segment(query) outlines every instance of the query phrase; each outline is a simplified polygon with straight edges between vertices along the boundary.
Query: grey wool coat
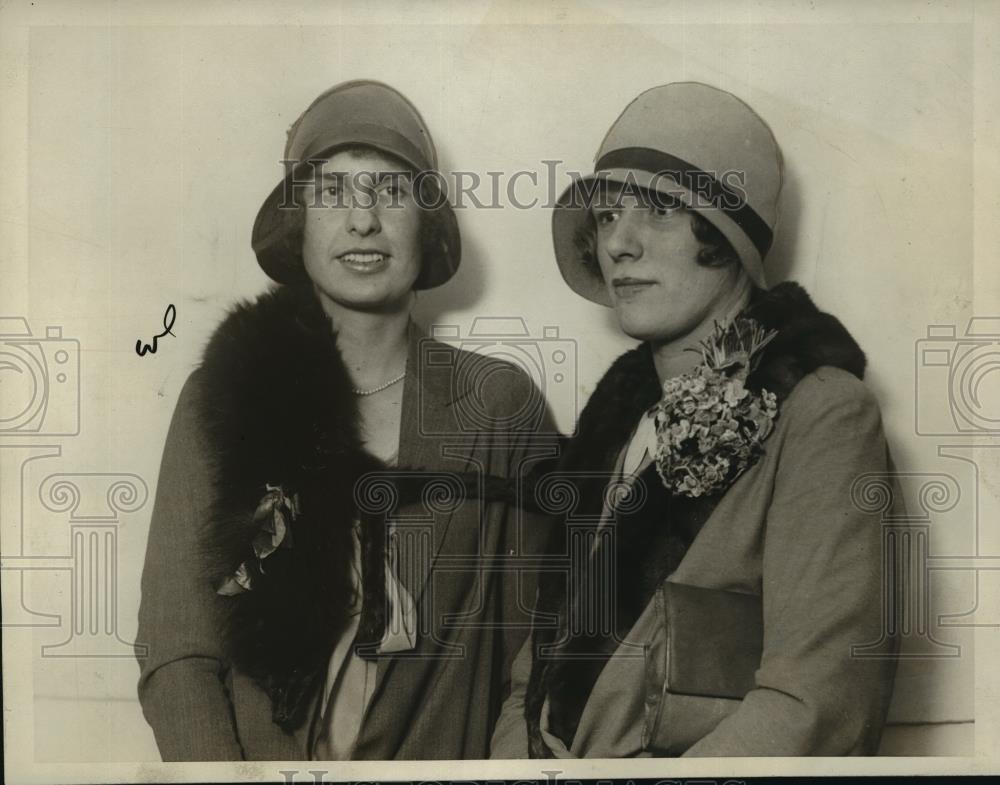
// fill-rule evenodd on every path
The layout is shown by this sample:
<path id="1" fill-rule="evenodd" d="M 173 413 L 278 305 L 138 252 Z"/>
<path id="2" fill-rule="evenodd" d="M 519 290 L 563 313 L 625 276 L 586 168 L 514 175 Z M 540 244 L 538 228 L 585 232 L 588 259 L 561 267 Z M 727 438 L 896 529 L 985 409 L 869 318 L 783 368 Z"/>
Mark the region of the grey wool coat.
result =
<path id="1" fill-rule="evenodd" d="M 310 292 L 284 287 L 234 311 L 225 321 L 180 395 L 164 449 L 143 572 L 138 641 L 148 646 L 148 656 L 140 660 L 139 698 L 164 760 L 307 760 L 325 664 L 343 618 L 339 573 L 347 564 L 337 547 L 353 516 L 352 481 L 372 465 L 357 436 L 349 384 L 327 324 Z M 420 620 L 415 651 L 378 658 L 375 690 L 365 714 L 353 756 L 358 760 L 487 758 L 490 736 L 509 686 L 509 667 L 531 625 L 526 599 L 535 594 L 531 573 L 505 569 L 506 561 L 543 550 L 546 522 L 502 501 L 485 502 L 452 486 L 452 494 L 402 497 L 391 511 L 398 531 L 414 532 L 401 546 L 402 561 L 417 566 L 398 575 L 416 601 Z M 554 431 L 544 405 L 529 419 L 517 419 L 527 400 L 542 401 L 533 381 L 512 366 L 475 370 L 482 358 L 427 339 L 414 327 L 410 336 L 398 463 L 448 483 L 457 475 L 511 478 L 531 462 L 538 432 Z M 253 590 L 236 598 L 217 595 L 214 586 L 251 552 L 249 523 L 265 484 L 281 482 L 301 491 L 303 517 L 293 522 L 293 547 L 268 557 L 266 575 L 257 575 Z M 375 608 L 381 601 L 365 587 L 365 603 Z M 485 389 L 476 386 L 484 376 L 492 379 Z"/>

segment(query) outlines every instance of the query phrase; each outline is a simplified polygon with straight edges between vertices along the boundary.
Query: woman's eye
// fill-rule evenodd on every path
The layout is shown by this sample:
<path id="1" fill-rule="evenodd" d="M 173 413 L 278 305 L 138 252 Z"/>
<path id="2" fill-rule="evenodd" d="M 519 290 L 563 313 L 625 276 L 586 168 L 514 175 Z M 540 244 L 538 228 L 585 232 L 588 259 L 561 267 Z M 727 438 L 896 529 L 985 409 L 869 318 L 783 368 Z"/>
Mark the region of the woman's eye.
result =
<path id="1" fill-rule="evenodd" d="M 599 225 L 605 225 L 610 223 L 617 219 L 617 213 L 613 211 L 604 211 L 596 215 L 596 220 Z"/>
<path id="2" fill-rule="evenodd" d="M 395 201 L 405 196 L 407 192 L 404 186 L 397 184 L 388 184 L 388 183 L 378 188 L 380 197 L 386 197 L 391 200 Z"/>
<path id="3" fill-rule="evenodd" d="M 654 205 L 650 209 L 654 216 L 660 218 L 667 218 L 671 216 L 676 212 L 675 208 L 659 206 Z"/>

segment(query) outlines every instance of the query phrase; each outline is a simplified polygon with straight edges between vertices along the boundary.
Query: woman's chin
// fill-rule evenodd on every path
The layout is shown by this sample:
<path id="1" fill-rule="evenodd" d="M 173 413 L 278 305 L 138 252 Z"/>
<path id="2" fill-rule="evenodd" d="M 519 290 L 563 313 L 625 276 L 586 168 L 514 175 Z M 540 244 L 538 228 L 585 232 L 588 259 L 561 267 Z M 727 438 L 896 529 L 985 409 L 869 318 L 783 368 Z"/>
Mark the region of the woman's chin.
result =
<path id="1" fill-rule="evenodd" d="M 673 332 L 668 325 L 663 324 L 662 320 L 658 320 L 642 314 L 619 313 L 619 326 L 624 333 L 633 339 L 655 343 L 662 343 L 669 340 Z"/>
<path id="2" fill-rule="evenodd" d="M 379 313 L 395 313 L 407 309 L 412 302 L 412 297 L 409 292 L 401 294 L 394 291 L 390 292 L 359 287 L 358 289 L 342 288 L 335 291 L 327 290 L 321 292 L 325 299 L 341 308 L 360 312 Z"/>
<path id="3" fill-rule="evenodd" d="M 673 308 L 667 307 L 658 309 L 621 307 L 615 309 L 620 329 L 631 338 L 642 341 L 647 341 L 655 345 L 662 345 L 684 340 L 689 337 L 694 341 L 694 335 L 706 318 L 702 314 L 681 308 Z M 669 308 L 670 317 L 666 319 L 663 312 Z"/>

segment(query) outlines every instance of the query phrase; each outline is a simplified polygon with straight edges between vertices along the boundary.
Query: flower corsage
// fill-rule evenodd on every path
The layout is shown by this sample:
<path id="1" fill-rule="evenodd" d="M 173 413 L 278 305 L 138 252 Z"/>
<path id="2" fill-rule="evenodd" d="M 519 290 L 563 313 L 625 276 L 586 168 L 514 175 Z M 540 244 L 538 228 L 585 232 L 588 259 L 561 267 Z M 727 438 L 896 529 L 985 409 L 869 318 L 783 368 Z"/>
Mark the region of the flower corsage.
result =
<path id="1" fill-rule="evenodd" d="M 298 494 L 288 496 L 283 487 L 265 484 L 266 492 L 259 503 L 253 516 L 253 522 L 256 527 L 256 532 L 251 543 L 255 558 L 255 562 L 248 560 L 240 564 L 233 575 L 229 576 L 217 590 L 218 595 L 233 596 L 251 590 L 255 573 L 264 574 L 263 560 L 280 548 L 292 548 L 291 524 L 300 513 Z"/>
<path id="2" fill-rule="evenodd" d="M 759 360 L 759 352 L 778 332 L 766 330 L 751 318 L 738 317 L 727 325 L 716 324 L 713 334 L 699 345 L 703 361 L 695 370 L 664 381 L 663 396 L 656 407 L 654 415 L 657 437 L 655 461 L 658 472 L 665 486 L 675 494 L 693 497 L 709 495 L 729 487 L 741 473 L 754 464 L 763 452 L 763 442 L 772 431 L 777 412 L 776 395 L 763 389 L 757 394 L 746 389 L 745 382 Z"/>

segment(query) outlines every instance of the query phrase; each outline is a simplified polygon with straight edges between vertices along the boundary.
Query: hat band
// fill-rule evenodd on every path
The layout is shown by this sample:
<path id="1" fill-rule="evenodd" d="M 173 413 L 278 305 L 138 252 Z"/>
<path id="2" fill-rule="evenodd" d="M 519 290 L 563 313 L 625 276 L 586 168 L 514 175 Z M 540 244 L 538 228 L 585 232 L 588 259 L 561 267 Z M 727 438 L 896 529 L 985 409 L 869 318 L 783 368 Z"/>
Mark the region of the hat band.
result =
<path id="1" fill-rule="evenodd" d="M 749 238 L 763 258 L 773 242 L 773 232 L 764 220 L 745 200 L 741 195 L 721 182 L 713 175 L 681 159 L 656 149 L 641 147 L 629 147 L 610 151 L 597 161 L 595 169 L 636 169 L 664 176 L 668 176 L 712 206 L 728 215 Z"/>

